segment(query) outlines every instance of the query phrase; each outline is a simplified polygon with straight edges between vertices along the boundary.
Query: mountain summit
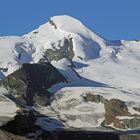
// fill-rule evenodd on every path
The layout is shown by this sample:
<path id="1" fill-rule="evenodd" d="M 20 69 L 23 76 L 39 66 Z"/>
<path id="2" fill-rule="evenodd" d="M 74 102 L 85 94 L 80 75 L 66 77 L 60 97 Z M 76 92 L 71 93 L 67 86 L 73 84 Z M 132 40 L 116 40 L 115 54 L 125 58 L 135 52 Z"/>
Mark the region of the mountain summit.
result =
<path id="1" fill-rule="evenodd" d="M 55 60 L 57 61 L 65 57 L 69 59 L 79 59 L 86 60 L 99 57 L 100 56 L 102 51 L 106 48 L 106 41 L 91 31 L 86 27 L 79 21 L 78 20 L 66 15 L 64 16 L 59 16 L 51 17 L 47 23 L 41 26 L 30 33 L 25 35 L 21 37 L 1 37 L 0 40 L 0 45 L 1 49 L 0 56 L 0 68 L 5 70 L 1 73 L 1 78 L 11 73 L 17 69 L 24 63 L 33 62 L 37 62 L 43 57 L 49 61 Z M 6 60 L 4 56 L 7 53 Z"/>
<path id="2" fill-rule="evenodd" d="M 100 49 L 105 47 L 105 40 L 100 37 L 93 32 L 91 31 L 79 21 L 78 20 L 73 18 L 73 17 L 68 16 L 64 15 L 66 16 L 59 16 L 51 17 L 47 23 L 41 26 L 37 29 L 26 35 L 24 36 L 32 40 L 36 40 L 39 42 L 37 43 L 42 43 L 42 47 L 43 45 L 45 49 L 50 47 L 51 49 L 54 48 L 58 49 L 60 46 L 65 45 L 67 41 L 69 46 L 71 43 L 71 50 L 73 50 L 74 56 L 72 57 L 80 57 L 83 59 L 88 59 L 96 57 L 98 57 Z"/>

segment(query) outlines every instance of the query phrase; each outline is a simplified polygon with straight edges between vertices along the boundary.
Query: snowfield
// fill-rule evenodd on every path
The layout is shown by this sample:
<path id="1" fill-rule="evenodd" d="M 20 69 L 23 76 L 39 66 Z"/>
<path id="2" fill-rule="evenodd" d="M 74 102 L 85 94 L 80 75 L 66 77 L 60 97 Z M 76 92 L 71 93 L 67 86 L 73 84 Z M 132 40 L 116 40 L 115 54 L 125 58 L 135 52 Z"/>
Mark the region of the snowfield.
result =
<path id="1" fill-rule="evenodd" d="M 7 98 L 6 95 L 9 94 L 8 91 L 7 92 L 4 88 L 0 88 L 0 125 L 1 125 L 5 122 L 9 120 L 16 115 L 16 113 L 19 109 L 14 102 Z"/>
<path id="2" fill-rule="evenodd" d="M 56 94 L 55 99 L 50 106 L 37 108 L 41 113 L 61 120 L 66 127 L 74 127 L 78 128 L 85 127 L 99 127 L 103 121 L 105 112 L 104 105 L 101 103 L 85 102 L 82 97 L 84 94 L 89 92 L 96 95 L 100 95 L 107 99 L 111 99 L 113 98 L 122 100 L 128 103 L 128 108 L 130 113 L 135 114 L 139 114 L 139 112 L 135 111 L 129 103 L 134 103 L 136 107 L 140 107 L 140 41 L 130 41 L 120 40 L 119 43 L 114 41 L 109 41 L 99 36 L 95 33 L 90 30 L 79 21 L 71 17 L 65 15 L 63 16 L 59 16 L 51 17 L 49 21 L 45 24 L 36 29 L 28 34 L 24 35 L 21 37 L 0 37 L 0 79 L 1 79 L 10 74 L 21 67 L 23 63 L 37 63 L 40 59 L 44 58 L 46 50 L 50 49 L 55 52 L 54 54 L 64 47 L 63 46 L 65 39 L 70 40 L 72 39 L 72 49 L 74 55 L 70 61 L 67 57 L 65 57 L 59 60 L 54 60 L 50 62 L 65 76 L 69 83 L 61 83 L 53 86 L 49 90 L 52 94 Z M 8 100 L 4 101 L 0 101 L 0 116 L 9 116 L 13 115 L 17 108 L 13 102 Z M 40 124 L 46 120 L 41 119 L 36 122 Z M 132 118 L 130 117 L 123 117 L 118 116 L 119 119 L 126 118 Z M 55 123 L 51 125 L 54 127 Z"/>

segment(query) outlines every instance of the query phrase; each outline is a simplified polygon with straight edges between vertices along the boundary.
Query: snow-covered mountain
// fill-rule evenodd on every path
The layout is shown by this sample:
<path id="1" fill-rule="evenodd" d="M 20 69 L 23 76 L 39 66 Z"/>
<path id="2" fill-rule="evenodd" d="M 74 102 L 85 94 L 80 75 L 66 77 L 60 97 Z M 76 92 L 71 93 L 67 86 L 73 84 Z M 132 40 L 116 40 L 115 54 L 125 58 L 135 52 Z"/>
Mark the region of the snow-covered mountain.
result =
<path id="1" fill-rule="evenodd" d="M 37 110 L 41 113 L 54 118 L 62 122 L 67 127 L 98 127 L 105 126 L 117 129 L 130 129 L 139 127 L 140 123 L 140 50 L 140 41 L 135 40 L 131 41 L 119 40 L 121 41 L 110 41 L 101 37 L 94 32 L 90 30 L 78 20 L 72 17 L 64 15 L 65 16 L 59 16 L 51 17 L 48 22 L 28 34 L 24 35 L 21 37 L 12 36 L 0 37 L 0 79 L 4 78 L 22 67 L 22 64 L 27 63 L 49 62 L 67 79 L 67 83 L 60 83 L 53 86 L 47 90 L 54 95 L 50 105 L 48 106 L 40 106 Z M 58 125 L 50 122 L 43 118 L 39 118 L 36 123 L 42 127 L 48 129 L 52 129 Z M 113 110 L 117 110 L 114 114 Z M 15 107 L 12 111 L 15 112 Z"/>
<path id="2" fill-rule="evenodd" d="M 35 63 L 37 62 L 44 57 L 50 61 L 56 60 L 57 61 L 65 57 L 69 59 L 74 60 L 80 59 L 85 60 L 92 59 L 100 57 L 106 48 L 106 41 L 91 31 L 86 27 L 79 21 L 71 17 L 67 16 L 58 16 L 50 18 L 49 22 L 48 22 L 32 32 L 21 37 L 1 37 L 0 40 L 1 53 L 0 56 L 0 62 L 1 68 L 3 68 L 2 74 L 7 75 L 11 73 L 17 69 L 24 63 Z"/>

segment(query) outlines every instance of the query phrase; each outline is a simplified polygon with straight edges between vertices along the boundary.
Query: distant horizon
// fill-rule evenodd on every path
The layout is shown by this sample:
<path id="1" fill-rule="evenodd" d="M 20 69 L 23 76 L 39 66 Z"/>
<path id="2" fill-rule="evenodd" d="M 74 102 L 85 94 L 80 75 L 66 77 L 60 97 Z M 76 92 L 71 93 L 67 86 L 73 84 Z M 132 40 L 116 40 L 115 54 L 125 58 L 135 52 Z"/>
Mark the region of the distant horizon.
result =
<path id="1" fill-rule="evenodd" d="M 22 1 L 16 0 L 8 1 L 10 0 L 0 0 L 0 20 L 1 18 L 0 27 L 0 36 L 21 36 L 28 33 L 37 28 L 41 25 L 47 22 L 50 17 L 58 15 L 68 15 L 73 17 L 79 20 L 86 26 L 93 31 L 104 38 L 110 40 L 140 40 L 140 32 L 139 28 L 140 22 L 140 7 L 139 9 L 140 1 L 138 0 L 132 1 L 122 0 L 124 1 L 119 0 L 115 1 L 109 0 L 107 2 L 100 0 L 73 0 L 69 1 L 61 0 L 62 1 L 54 0 L 35 0 L 37 1 L 31 0 L 26 0 Z"/>

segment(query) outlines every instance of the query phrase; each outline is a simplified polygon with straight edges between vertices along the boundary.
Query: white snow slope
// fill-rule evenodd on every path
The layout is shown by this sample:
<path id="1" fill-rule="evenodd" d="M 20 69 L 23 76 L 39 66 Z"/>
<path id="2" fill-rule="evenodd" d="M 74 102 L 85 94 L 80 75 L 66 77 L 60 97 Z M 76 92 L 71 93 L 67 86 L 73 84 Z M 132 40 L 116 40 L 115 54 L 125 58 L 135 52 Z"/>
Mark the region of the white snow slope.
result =
<path id="1" fill-rule="evenodd" d="M 0 126 L 11 119 L 11 118 L 15 116 L 17 111 L 19 111 L 17 110 L 20 108 L 16 107 L 16 104 L 5 96 L 7 94 L 9 94 L 8 91 L 3 88 L 0 88 Z"/>
<path id="2" fill-rule="evenodd" d="M 104 119 L 104 108 L 103 104 L 90 103 L 85 103 L 80 96 L 87 92 L 91 92 L 94 94 L 100 94 L 108 99 L 115 98 L 120 99 L 127 102 L 135 102 L 135 106 L 139 106 L 140 104 L 140 41 L 127 41 L 121 40 L 117 42 L 115 41 L 110 41 L 106 40 L 99 36 L 95 33 L 90 30 L 79 21 L 78 20 L 66 15 L 61 16 L 55 16 L 50 18 L 49 22 L 41 26 L 28 34 L 21 37 L 0 37 L 0 79 L 8 75 L 16 70 L 21 67 L 22 63 L 36 63 L 43 57 L 46 50 L 49 49 L 55 50 L 56 48 L 60 49 L 61 44 L 63 44 L 65 38 L 69 39 L 72 38 L 73 49 L 74 55 L 72 62 L 75 66 L 75 68 L 68 67 L 72 64 L 65 58 L 58 61 L 54 61 L 50 62 L 69 80 L 69 83 L 61 84 L 56 85 L 49 89 L 52 93 L 56 93 L 57 97 L 60 99 L 53 101 L 52 106 L 53 110 L 48 107 L 43 107 L 40 111 L 45 114 L 52 116 L 58 117 L 65 121 L 65 126 L 78 127 L 95 127 L 99 126 Z M 132 114 L 136 113 L 131 106 L 129 108 Z M 73 118 L 72 120 L 67 118 Z M 77 72 L 79 75 L 78 77 Z"/>

